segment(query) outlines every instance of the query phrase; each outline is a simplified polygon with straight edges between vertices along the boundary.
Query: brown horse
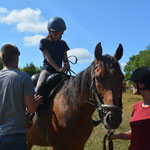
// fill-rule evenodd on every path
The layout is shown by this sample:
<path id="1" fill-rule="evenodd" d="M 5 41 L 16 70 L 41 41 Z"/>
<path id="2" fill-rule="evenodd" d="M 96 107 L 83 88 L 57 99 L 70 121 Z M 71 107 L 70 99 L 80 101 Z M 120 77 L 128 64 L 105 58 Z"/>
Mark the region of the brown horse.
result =
<path id="1" fill-rule="evenodd" d="M 81 72 L 75 77 L 71 78 L 65 82 L 63 86 L 57 93 L 53 101 L 47 110 L 44 111 L 42 115 L 42 119 L 44 127 L 46 134 L 45 138 L 44 138 L 40 129 L 37 122 L 37 118 L 36 118 L 32 127 L 28 132 L 27 135 L 28 150 L 30 150 L 33 145 L 46 146 L 51 146 L 52 150 L 83 150 L 86 143 L 92 132 L 93 128 L 93 123 L 91 118 L 96 108 L 98 108 L 101 119 L 107 129 L 116 129 L 122 121 L 122 110 L 120 98 L 122 95 L 122 84 L 124 77 L 121 70 L 119 65 L 118 60 L 122 57 L 123 51 L 122 45 L 120 44 L 114 56 L 106 55 L 102 55 L 102 50 L 101 43 L 98 43 L 95 49 L 95 59 L 91 65 L 88 68 Z"/>

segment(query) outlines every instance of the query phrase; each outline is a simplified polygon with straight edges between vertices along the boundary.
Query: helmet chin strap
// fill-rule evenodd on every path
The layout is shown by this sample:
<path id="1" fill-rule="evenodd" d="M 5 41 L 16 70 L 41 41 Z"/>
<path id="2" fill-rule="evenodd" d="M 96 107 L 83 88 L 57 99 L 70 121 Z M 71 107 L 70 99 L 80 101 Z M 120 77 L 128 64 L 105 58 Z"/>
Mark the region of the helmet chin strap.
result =
<path id="1" fill-rule="evenodd" d="M 140 95 L 140 89 L 138 83 L 136 83 L 137 89 L 137 94 Z"/>
<path id="2" fill-rule="evenodd" d="M 136 82 L 137 90 L 137 94 L 140 95 L 140 90 L 150 90 L 150 88 L 144 88 L 146 87 L 142 88 L 139 88 L 138 82 L 137 84 Z"/>

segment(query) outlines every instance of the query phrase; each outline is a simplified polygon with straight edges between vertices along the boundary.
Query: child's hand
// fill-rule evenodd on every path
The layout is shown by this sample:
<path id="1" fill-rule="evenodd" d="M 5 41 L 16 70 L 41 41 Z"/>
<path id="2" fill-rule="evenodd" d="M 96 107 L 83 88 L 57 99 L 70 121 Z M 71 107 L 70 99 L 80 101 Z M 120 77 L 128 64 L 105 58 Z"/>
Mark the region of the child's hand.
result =
<path id="1" fill-rule="evenodd" d="M 70 69 L 70 66 L 68 62 L 66 62 L 65 61 L 64 66 L 67 70 L 66 71 Z"/>
<path id="2" fill-rule="evenodd" d="M 67 69 L 69 68 L 65 66 L 61 68 L 57 71 L 60 72 L 65 73 L 65 71 L 69 70 Z"/>

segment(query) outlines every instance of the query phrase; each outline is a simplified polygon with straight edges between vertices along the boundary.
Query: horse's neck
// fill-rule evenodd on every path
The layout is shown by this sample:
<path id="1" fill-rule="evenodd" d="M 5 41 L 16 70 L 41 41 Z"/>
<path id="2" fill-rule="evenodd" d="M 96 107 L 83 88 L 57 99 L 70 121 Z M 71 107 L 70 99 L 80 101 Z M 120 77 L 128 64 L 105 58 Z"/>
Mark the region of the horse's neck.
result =
<path id="1" fill-rule="evenodd" d="M 88 103 L 87 103 L 89 100 L 90 95 L 89 90 L 91 82 L 90 70 L 88 69 L 84 71 L 79 74 L 74 78 L 69 81 L 68 86 L 68 91 L 66 95 L 68 96 L 68 100 L 70 107 L 76 107 L 76 109 L 88 110 L 92 108 L 92 112 L 94 110 L 92 105 L 91 105 Z"/>
<path id="2" fill-rule="evenodd" d="M 82 72 L 78 75 L 76 75 L 78 76 L 74 78 L 74 83 L 72 87 L 73 88 L 74 88 L 76 92 L 76 96 L 81 99 L 82 102 L 82 98 L 84 98 L 88 99 L 89 97 L 89 91 L 90 83 L 91 83 L 90 81 L 91 79 L 89 71 L 86 70 Z"/>

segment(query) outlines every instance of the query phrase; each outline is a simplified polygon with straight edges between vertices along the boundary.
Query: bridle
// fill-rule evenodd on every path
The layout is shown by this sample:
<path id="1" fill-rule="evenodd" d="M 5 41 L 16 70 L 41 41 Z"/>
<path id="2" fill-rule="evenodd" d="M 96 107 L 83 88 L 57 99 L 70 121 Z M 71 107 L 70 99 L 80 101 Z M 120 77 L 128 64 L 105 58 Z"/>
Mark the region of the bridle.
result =
<path id="1" fill-rule="evenodd" d="M 121 90 L 121 95 L 119 99 L 119 104 L 120 102 L 119 106 L 112 105 L 108 105 L 104 104 L 103 99 L 103 98 L 98 92 L 96 88 L 95 79 L 95 71 L 94 73 L 95 69 L 99 66 L 98 65 L 94 65 L 92 66 L 91 75 L 92 73 L 91 80 L 92 80 L 91 85 L 89 89 L 90 93 L 90 97 L 89 99 L 93 100 L 95 98 L 97 103 L 95 104 L 91 102 L 86 102 L 88 103 L 94 106 L 95 106 L 99 113 L 99 116 L 100 120 L 94 121 L 96 120 L 91 120 L 93 121 L 93 125 L 96 126 L 101 123 L 105 115 L 106 115 L 109 109 L 111 111 L 116 110 L 121 111 L 122 109 L 122 94 L 123 90 Z M 107 138 L 111 136 L 114 132 L 114 130 L 108 129 L 108 132 L 104 137 L 103 150 L 106 150 L 106 145 L 105 143 Z M 113 150 L 113 145 L 112 141 L 109 141 L 109 150 Z"/>
<path id="2" fill-rule="evenodd" d="M 92 65 L 92 72 L 91 70 L 92 74 L 92 80 L 90 88 L 89 87 L 90 93 L 90 99 L 92 99 L 93 101 L 94 96 L 97 102 L 95 105 L 96 109 L 98 109 L 100 113 L 100 119 L 102 119 L 103 115 L 104 113 L 105 115 L 105 110 L 108 109 L 110 110 L 111 108 L 111 110 L 116 109 L 121 110 L 122 108 L 122 97 L 120 97 L 119 102 L 120 103 L 119 106 L 112 105 L 108 105 L 104 104 L 103 99 L 103 97 L 99 94 L 98 93 L 97 88 L 96 90 L 95 77 L 95 72 L 94 74 L 95 69 L 99 66 L 98 65 L 94 65 L 93 67 Z M 122 89 L 121 91 L 121 96 L 122 94 Z"/>

